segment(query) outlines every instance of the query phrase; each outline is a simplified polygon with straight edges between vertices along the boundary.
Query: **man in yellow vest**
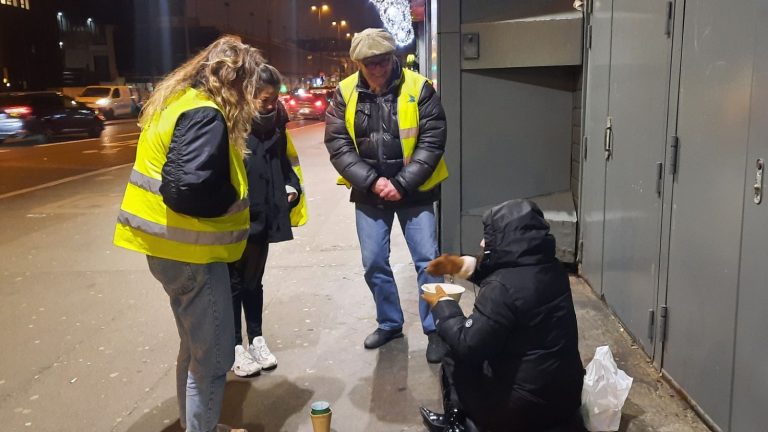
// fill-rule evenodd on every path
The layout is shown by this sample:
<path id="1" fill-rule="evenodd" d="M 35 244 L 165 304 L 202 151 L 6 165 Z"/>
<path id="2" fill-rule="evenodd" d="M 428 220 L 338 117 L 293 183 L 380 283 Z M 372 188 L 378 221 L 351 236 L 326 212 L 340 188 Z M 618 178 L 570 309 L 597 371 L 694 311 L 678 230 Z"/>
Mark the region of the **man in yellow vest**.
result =
<path id="1" fill-rule="evenodd" d="M 434 204 L 440 197 L 439 185 L 448 175 L 443 156 L 446 138 L 446 119 L 439 98 L 428 79 L 401 66 L 394 55 L 395 45 L 393 37 L 383 29 L 368 29 L 355 35 L 351 43 L 350 58 L 360 66 L 360 71 L 341 81 L 327 113 L 325 142 L 332 164 L 341 176 L 337 182 L 351 188 L 350 202 L 355 203 L 356 223 L 366 281 L 373 295 L 376 306 L 378 327 L 364 342 L 365 349 L 375 349 L 402 335 L 404 319 L 397 288 L 389 261 L 391 228 L 396 214 L 407 242 L 417 273 L 418 289 L 423 283 L 441 282 L 442 278 L 429 275 L 424 269 L 438 254 Z M 420 298 L 419 308 L 423 331 L 428 335 L 427 360 L 434 363 L 440 362 L 447 348 L 435 331 L 435 325 L 426 302 Z"/>
<path id="2" fill-rule="evenodd" d="M 248 185 L 243 159 L 246 138 L 255 110 L 253 99 L 258 83 L 258 67 L 264 62 L 258 50 L 240 42 L 239 38 L 224 36 L 166 77 L 156 88 L 139 118 L 143 128 L 138 143 L 136 158 L 119 212 L 114 239 L 117 246 L 146 254 L 150 271 L 167 292 L 180 338 L 176 375 L 180 423 L 187 432 L 223 432 L 232 429 L 217 424 L 222 406 L 227 371 L 233 366 L 235 347 L 233 308 L 227 263 L 239 259 L 246 245 L 249 229 Z"/>

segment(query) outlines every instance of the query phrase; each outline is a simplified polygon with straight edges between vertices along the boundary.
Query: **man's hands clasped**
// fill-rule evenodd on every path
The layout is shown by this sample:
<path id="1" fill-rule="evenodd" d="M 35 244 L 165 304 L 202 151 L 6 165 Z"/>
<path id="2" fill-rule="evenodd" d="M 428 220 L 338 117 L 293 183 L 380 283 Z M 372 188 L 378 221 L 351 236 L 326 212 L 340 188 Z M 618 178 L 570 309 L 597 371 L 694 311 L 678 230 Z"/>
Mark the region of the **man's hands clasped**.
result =
<path id="1" fill-rule="evenodd" d="M 372 192 L 379 196 L 382 199 L 389 201 L 398 201 L 402 199 L 402 196 L 398 190 L 394 186 L 389 179 L 383 177 L 379 177 L 376 181 L 371 188 Z"/>

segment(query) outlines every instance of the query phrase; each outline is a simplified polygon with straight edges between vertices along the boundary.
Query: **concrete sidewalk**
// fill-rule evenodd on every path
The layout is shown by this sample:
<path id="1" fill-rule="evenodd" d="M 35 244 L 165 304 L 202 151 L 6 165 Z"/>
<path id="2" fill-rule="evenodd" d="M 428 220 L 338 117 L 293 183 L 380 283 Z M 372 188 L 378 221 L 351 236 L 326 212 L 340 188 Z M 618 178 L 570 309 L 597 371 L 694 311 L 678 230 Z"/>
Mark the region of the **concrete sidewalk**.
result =
<path id="1" fill-rule="evenodd" d="M 179 431 L 174 382 L 174 367 L 178 338 L 165 293 L 148 272 L 145 257 L 111 246 L 114 220 L 129 169 L 121 169 L 2 201 L 0 221 L 6 228 L 0 233 L 0 338 L 5 352 L 0 358 L 0 422 L 7 431 Z M 363 279 L 353 214 L 346 189 L 335 186 L 335 177 L 322 142 L 323 125 L 314 125 L 293 132 L 304 170 L 311 222 L 295 231 L 296 240 L 271 246 L 265 281 L 264 335 L 280 363 L 276 370 L 253 379 L 228 378 L 222 423 L 247 428 L 250 432 L 311 431 L 308 413 L 312 400 L 328 400 L 333 407 L 333 429 L 338 432 L 379 431 L 422 431 L 417 406 L 440 407 L 438 369 L 425 361 L 426 337 L 420 332 L 415 275 L 400 229 L 393 230 L 392 261 L 406 318 L 405 336 L 376 351 L 363 350 L 362 339 L 376 327 L 374 303 Z M 622 431 L 707 431 L 694 414 L 658 376 L 603 305 L 580 279 L 572 279 L 579 323 L 582 359 L 586 365 L 599 345 L 610 344 L 620 367 L 635 379 L 622 422 Z M 462 300 L 462 307 L 469 313 L 474 297 L 471 289 Z"/>

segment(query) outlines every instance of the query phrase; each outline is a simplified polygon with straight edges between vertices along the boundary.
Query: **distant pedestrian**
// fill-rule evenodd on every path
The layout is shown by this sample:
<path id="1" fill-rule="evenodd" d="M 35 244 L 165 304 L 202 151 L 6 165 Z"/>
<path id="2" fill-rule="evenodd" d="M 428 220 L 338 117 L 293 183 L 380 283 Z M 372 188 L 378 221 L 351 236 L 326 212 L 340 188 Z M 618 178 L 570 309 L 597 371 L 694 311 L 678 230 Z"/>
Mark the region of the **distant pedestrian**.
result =
<path id="1" fill-rule="evenodd" d="M 406 68 L 415 72 L 419 72 L 420 71 L 420 67 L 419 63 L 415 54 L 411 53 L 406 56 L 406 64 L 405 66 Z"/>
<path id="2" fill-rule="evenodd" d="M 264 61 L 257 49 L 240 42 L 239 37 L 225 36 L 216 41 L 169 75 L 159 84 L 143 110 L 140 120 L 143 129 L 138 144 L 136 159 L 119 213 L 114 240 L 116 245 L 146 254 L 150 270 L 167 292 L 180 336 L 180 347 L 177 362 L 177 393 L 181 426 L 188 432 L 210 432 L 230 429 L 217 423 L 221 412 L 226 376 L 234 361 L 234 332 L 231 293 L 227 264 L 240 258 L 245 247 L 249 226 L 246 171 L 243 162 L 245 144 L 256 109 L 253 98 L 257 89 L 259 68 Z"/>
<path id="3" fill-rule="evenodd" d="M 242 257 L 229 265 L 234 313 L 235 337 L 236 341 L 233 371 L 238 376 L 255 376 L 262 370 L 268 371 L 277 368 L 277 360 L 268 347 L 262 331 L 263 301 L 264 296 L 262 283 L 270 244 L 293 239 L 291 226 L 304 224 L 307 218 L 306 203 L 302 196 L 301 179 L 301 170 L 290 133 L 287 129 L 288 113 L 278 98 L 282 77 L 274 67 L 264 64 L 259 68 L 256 101 L 257 110 L 247 142 L 248 152 L 245 157 L 250 205 L 250 228 L 246 247 Z M 241 308 L 245 315 L 248 348 L 243 345 L 241 323 Z"/>
<path id="4" fill-rule="evenodd" d="M 354 35 L 349 56 L 360 65 L 360 72 L 349 76 L 340 83 L 328 110 L 325 141 L 332 163 L 341 176 L 338 182 L 351 187 L 350 201 L 355 202 L 356 222 L 366 280 L 376 303 L 378 328 L 365 339 L 364 346 L 369 349 L 377 348 L 402 335 L 404 321 L 398 290 L 390 264 L 390 236 L 395 215 L 399 220 L 417 272 L 417 285 L 442 281 L 442 277 L 431 276 L 424 271 L 428 262 L 438 255 L 434 204 L 440 197 L 439 184 L 449 176 L 443 158 L 446 139 L 446 119 L 439 97 L 428 79 L 401 66 L 394 55 L 395 43 L 392 35 L 382 29 L 368 29 Z M 428 304 L 420 298 L 419 309 L 423 332 L 428 335 L 427 361 L 435 363 L 440 361 L 446 349 L 436 332 Z"/>
<path id="5" fill-rule="evenodd" d="M 539 208 L 532 201 L 512 200 L 492 208 L 483 215 L 484 234 L 482 258 L 444 255 L 429 263 L 428 272 L 439 275 L 450 274 L 470 280 L 480 286 L 472 314 L 465 318 L 460 306 L 438 287 L 435 294 L 424 294 L 432 309 L 439 333 L 451 349 L 442 362 L 442 374 L 444 415 L 421 408 L 422 418 L 430 431 L 451 432 L 471 431 L 475 427 L 485 432 L 528 431 L 560 431 L 575 432 L 584 430 L 579 411 L 584 370 L 579 356 L 577 322 L 567 273 L 555 255 L 555 241 Z"/>

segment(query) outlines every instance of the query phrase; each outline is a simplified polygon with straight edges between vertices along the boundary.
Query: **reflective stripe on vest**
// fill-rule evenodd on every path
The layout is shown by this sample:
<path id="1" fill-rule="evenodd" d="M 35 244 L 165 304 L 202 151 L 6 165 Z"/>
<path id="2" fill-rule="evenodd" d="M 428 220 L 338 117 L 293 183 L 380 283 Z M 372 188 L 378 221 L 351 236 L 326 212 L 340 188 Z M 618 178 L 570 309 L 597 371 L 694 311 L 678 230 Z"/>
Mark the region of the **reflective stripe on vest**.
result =
<path id="1" fill-rule="evenodd" d="M 160 186 L 162 182 L 162 169 L 165 164 L 172 136 L 179 116 L 186 111 L 202 107 L 219 108 L 203 93 L 189 88 L 174 99 L 144 128 L 139 139 L 135 164 L 131 173 L 118 217 L 114 240 L 115 245 L 150 255 L 190 263 L 231 262 L 239 259 L 245 246 L 250 224 L 247 195 L 247 178 L 241 154 L 230 143 L 229 148 L 230 179 L 237 192 L 238 199 L 223 216 L 212 218 L 199 218 L 177 213 L 166 206 L 160 193 Z"/>
<path id="2" fill-rule="evenodd" d="M 149 177 L 133 169 L 129 178 L 129 183 L 156 195 L 161 195 L 159 189 L 163 181 Z M 243 198 L 234 203 L 228 210 L 226 213 L 227 215 L 239 212 L 249 207 L 249 202 L 247 198 Z"/>
<path id="3" fill-rule="evenodd" d="M 299 198 L 299 202 L 290 212 L 290 218 L 291 226 L 297 227 L 305 224 L 308 219 L 308 214 L 306 196 L 306 190 L 304 186 L 302 169 L 300 165 L 297 151 L 296 151 L 290 131 L 286 130 L 287 147 L 286 148 L 286 155 L 290 162 L 294 171 L 299 179 L 300 185 L 302 192 Z"/>
<path id="4" fill-rule="evenodd" d="M 423 86 L 430 81 L 426 77 L 407 69 L 402 69 L 402 81 L 397 102 L 397 118 L 399 130 L 399 137 L 402 148 L 405 166 L 409 163 L 418 140 L 419 132 L 419 119 L 418 102 Z M 345 125 L 358 153 L 354 127 L 354 120 L 359 94 L 357 87 L 359 80 L 359 73 L 355 73 L 342 81 L 339 85 L 342 96 L 346 104 L 345 117 Z M 430 177 L 418 187 L 418 191 L 426 191 L 432 189 L 448 177 L 448 171 L 443 156 Z M 341 176 L 337 179 L 337 184 L 343 184 L 351 188 L 351 184 Z"/>

